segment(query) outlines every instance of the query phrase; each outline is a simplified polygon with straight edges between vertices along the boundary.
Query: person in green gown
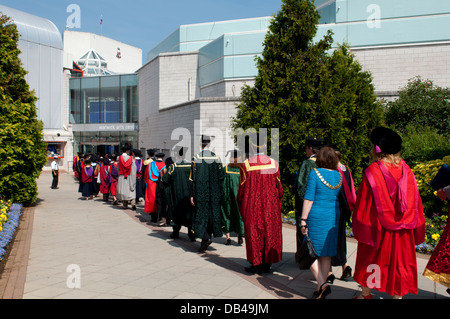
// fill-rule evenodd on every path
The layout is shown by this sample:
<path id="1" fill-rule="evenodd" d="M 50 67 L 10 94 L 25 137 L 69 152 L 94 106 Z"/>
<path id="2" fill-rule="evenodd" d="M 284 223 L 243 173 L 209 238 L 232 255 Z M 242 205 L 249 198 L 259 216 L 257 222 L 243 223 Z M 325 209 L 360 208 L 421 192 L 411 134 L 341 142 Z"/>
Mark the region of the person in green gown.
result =
<path id="1" fill-rule="evenodd" d="M 201 245 L 199 251 L 200 253 L 205 252 L 208 247 L 212 242 L 212 237 L 222 237 L 221 204 L 223 193 L 223 173 L 221 159 L 213 152 L 209 148 L 211 141 L 209 136 L 202 135 L 201 142 L 202 150 L 192 158 L 190 175 L 189 179 L 190 183 L 191 203 L 195 208 L 195 212 L 192 226 L 196 238 L 201 238 Z"/>
<path id="2" fill-rule="evenodd" d="M 298 251 L 303 241 L 303 236 L 300 229 L 300 220 L 302 212 L 304 197 L 308 180 L 309 172 L 314 168 L 318 168 L 315 162 L 317 153 L 324 144 L 325 140 L 313 137 L 306 137 L 306 148 L 305 150 L 307 159 L 304 160 L 301 164 L 297 175 L 294 181 L 294 187 L 293 187 L 295 198 L 295 211 L 296 227 L 297 247 L 297 251 Z"/>
<path id="3" fill-rule="evenodd" d="M 190 170 L 191 166 L 190 162 L 184 159 L 185 148 L 181 148 L 178 153 L 175 163 L 169 166 L 167 173 L 161 178 L 171 199 L 171 208 L 168 212 L 168 219 L 172 225 L 173 231 L 169 238 L 178 239 L 181 228 L 183 226 L 188 228 L 188 237 L 193 243 L 196 239 L 192 230 L 192 220 L 194 209 L 190 202 L 189 181 Z"/>
<path id="4" fill-rule="evenodd" d="M 224 169 L 223 195 L 222 210 L 222 217 L 223 231 L 226 236 L 226 245 L 231 245 L 230 232 L 235 232 L 238 237 L 238 245 L 243 245 L 244 229 L 244 225 L 239 210 L 237 199 L 237 195 L 239 187 L 240 169 L 241 158 L 237 150 L 227 151 L 227 155 L 231 153 L 231 161 Z"/>

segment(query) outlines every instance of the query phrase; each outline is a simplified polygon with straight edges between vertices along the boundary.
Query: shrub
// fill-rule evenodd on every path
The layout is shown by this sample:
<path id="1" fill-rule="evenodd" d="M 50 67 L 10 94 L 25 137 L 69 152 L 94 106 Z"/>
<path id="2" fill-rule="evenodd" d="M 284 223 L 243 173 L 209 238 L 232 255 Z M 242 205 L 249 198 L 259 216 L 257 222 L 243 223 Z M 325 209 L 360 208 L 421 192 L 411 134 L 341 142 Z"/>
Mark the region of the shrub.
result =
<path id="1" fill-rule="evenodd" d="M 420 76 L 409 80 L 407 85 L 399 91 L 399 99 L 385 103 L 385 116 L 386 124 L 395 128 L 400 131 L 404 131 L 409 124 L 417 127 L 429 127 L 437 130 L 438 134 L 450 137 L 450 89 L 435 86 L 431 80 L 423 80 Z"/>
<path id="2" fill-rule="evenodd" d="M 21 203 L 27 205 L 31 204 L 37 199 L 37 188 L 36 181 L 46 161 L 45 150 L 45 144 L 43 140 L 43 123 L 37 119 L 37 112 L 35 104 L 37 99 L 29 87 L 25 79 L 26 72 L 20 63 L 18 44 L 19 34 L 15 25 L 4 15 L 0 14 L 0 133 L 0 193 L 5 195 L 15 203 Z"/>
<path id="3" fill-rule="evenodd" d="M 436 128 L 422 127 L 417 127 L 411 124 L 406 126 L 405 130 L 401 134 L 403 141 L 402 157 L 412 168 L 419 162 L 424 162 L 442 158 L 450 153 L 450 145 L 448 137 L 439 134 Z"/>
<path id="4" fill-rule="evenodd" d="M 436 192 L 430 185 L 431 182 L 436 175 L 443 163 L 450 165 L 450 156 L 447 156 L 442 159 L 435 160 L 421 163 L 418 163 L 412 170 L 416 178 L 417 184 L 422 201 L 424 210 L 426 216 L 430 217 L 434 214 L 442 215 L 443 214 L 447 214 L 447 207 L 446 203 L 437 197 Z"/>

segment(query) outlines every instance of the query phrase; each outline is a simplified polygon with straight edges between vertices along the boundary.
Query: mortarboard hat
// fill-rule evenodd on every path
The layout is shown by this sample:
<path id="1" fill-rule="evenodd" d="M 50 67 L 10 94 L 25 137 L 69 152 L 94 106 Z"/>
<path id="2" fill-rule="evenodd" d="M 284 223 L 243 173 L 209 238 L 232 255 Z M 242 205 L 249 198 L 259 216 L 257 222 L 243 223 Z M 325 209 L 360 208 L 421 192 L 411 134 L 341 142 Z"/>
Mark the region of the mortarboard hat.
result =
<path id="1" fill-rule="evenodd" d="M 307 147 L 320 148 L 324 145 L 325 140 L 320 138 L 312 137 L 306 137 L 306 145 Z"/>
<path id="2" fill-rule="evenodd" d="M 211 141 L 211 137 L 207 135 L 203 135 L 202 134 L 201 139 L 202 144 L 209 144 Z"/>
<path id="3" fill-rule="evenodd" d="M 375 145 L 377 154 L 378 153 L 391 154 L 395 154 L 401 151 L 402 144 L 402 140 L 399 134 L 392 130 L 388 128 L 384 127 L 378 127 L 373 130 L 370 136 L 371 142 Z"/>

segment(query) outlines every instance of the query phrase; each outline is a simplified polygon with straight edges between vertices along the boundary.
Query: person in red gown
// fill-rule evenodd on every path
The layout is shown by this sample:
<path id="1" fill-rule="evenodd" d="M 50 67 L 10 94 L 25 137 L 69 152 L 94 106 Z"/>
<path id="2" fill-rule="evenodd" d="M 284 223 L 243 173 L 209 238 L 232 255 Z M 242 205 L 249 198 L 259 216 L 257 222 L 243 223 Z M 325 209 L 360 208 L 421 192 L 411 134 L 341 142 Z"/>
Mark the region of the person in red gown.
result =
<path id="1" fill-rule="evenodd" d="M 447 200 L 448 204 L 448 214 L 447 223 L 441 235 L 440 239 L 433 252 L 429 260 L 423 273 L 423 276 L 433 281 L 443 285 L 447 287 L 447 293 L 450 293 L 450 221 L 450 185 L 445 187 L 438 190 L 437 193 L 438 197 L 442 200 Z"/>
<path id="2" fill-rule="evenodd" d="M 110 189 L 110 193 L 113 197 L 113 205 L 118 205 L 117 194 L 118 172 L 118 167 L 117 156 L 115 153 L 111 158 L 111 162 L 108 169 L 109 169 L 109 173 L 108 175 L 109 181 L 108 181 Z"/>
<path id="3" fill-rule="evenodd" d="M 263 154 L 266 149 L 266 145 L 257 145 L 260 143 L 252 145 L 253 151 L 257 153 L 240 165 L 240 179 L 238 193 L 237 197 L 239 208 L 244 225 L 244 230 L 246 238 L 246 248 L 247 260 L 251 263 L 251 267 L 246 267 L 245 270 L 250 273 L 255 273 L 270 272 L 271 264 L 278 262 L 282 259 L 282 231 L 281 210 L 283 190 L 280 180 L 279 165 L 277 161 Z"/>
<path id="4" fill-rule="evenodd" d="M 358 241 L 357 254 L 353 279 L 362 286 L 362 293 L 354 299 L 372 299 L 371 289 L 387 293 L 397 299 L 409 293 L 418 294 L 418 283 L 416 253 L 415 246 L 423 242 L 425 237 L 425 221 L 421 199 L 419 195 L 414 174 L 409 167 L 399 155 L 402 143 L 401 137 L 395 132 L 387 128 L 380 127 L 373 130 L 370 137 L 373 144 L 372 153 L 375 161 L 365 170 L 363 180 L 359 187 L 352 217 L 352 224 L 354 236 Z"/>
<path id="5" fill-rule="evenodd" d="M 110 169 L 109 165 L 110 163 L 109 159 L 107 158 L 103 158 L 102 160 L 103 164 L 100 169 L 100 191 L 103 195 L 103 201 L 108 201 L 109 197 L 110 189 L 110 185 L 108 182 L 108 177 Z"/>
<path id="6" fill-rule="evenodd" d="M 144 180 L 146 184 L 145 197 L 145 201 L 144 212 L 151 214 L 151 222 L 155 223 L 158 221 L 156 199 L 156 191 L 158 179 L 163 172 L 166 166 L 163 160 L 165 154 L 161 153 L 156 153 L 156 160 L 151 162 L 146 170 L 144 174 Z"/>

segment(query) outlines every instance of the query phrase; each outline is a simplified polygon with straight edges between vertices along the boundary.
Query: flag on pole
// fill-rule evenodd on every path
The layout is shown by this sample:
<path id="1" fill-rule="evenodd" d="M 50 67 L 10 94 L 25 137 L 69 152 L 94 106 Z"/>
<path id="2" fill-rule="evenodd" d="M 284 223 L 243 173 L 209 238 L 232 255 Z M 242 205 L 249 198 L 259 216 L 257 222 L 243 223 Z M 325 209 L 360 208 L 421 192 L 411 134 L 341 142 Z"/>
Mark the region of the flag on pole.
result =
<path id="1" fill-rule="evenodd" d="M 100 23 L 102 26 L 103 19 L 102 14 L 101 17 Z"/>

